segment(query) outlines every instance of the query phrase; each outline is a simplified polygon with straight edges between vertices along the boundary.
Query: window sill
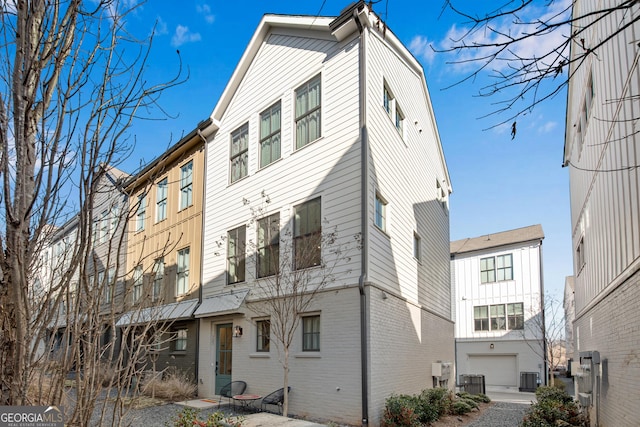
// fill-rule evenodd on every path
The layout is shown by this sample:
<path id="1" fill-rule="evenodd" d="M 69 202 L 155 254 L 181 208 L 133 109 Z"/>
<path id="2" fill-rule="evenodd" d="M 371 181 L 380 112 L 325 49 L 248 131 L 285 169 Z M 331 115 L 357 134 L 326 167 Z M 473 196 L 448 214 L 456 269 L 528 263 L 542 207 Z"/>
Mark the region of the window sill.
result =
<path id="1" fill-rule="evenodd" d="M 248 179 L 248 178 L 252 175 L 247 172 L 247 175 L 246 175 L 242 177 L 237 179 L 238 180 L 232 181 L 230 179 L 228 186 L 229 187 L 243 181 Z"/>
<path id="2" fill-rule="evenodd" d="M 309 142 L 301 147 L 297 148 L 295 145 L 295 140 L 292 154 L 299 152 L 310 146 L 312 146 L 316 144 L 320 141 L 324 139 L 324 136 L 321 135 L 321 136 L 314 140 Z"/>
<path id="3" fill-rule="evenodd" d="M 283 160 L 282 155 L 281 156 L 281 157 L 263 166 L 260 166 L 256 173 L 260 172 L 270 167 L 271 166 L 280 162 Z"/>
<path id="4" fill-rule="evenodd" d="M 309 351 L 307 352 L 301 352 L 294 355 L 295 358 L 302 358 L 315 359 L 319 359 L 322 357 L 320 351 Z"/>
<path id="5" fill-rule="evenodd" d="M 178 210 L 178 213 L 181 213 L 185 211 L 194 206 L 193 202 L 192 204 L 189 204 L 191 205 L 185 207 Z"/>
<path id="6" fill-rule="evenodd" d="M 389 239 L 391 239 L 391 237 L 389 233 L 385 230 L 381 228 L 377 225 L 376 225 L 374 221 L 373 225 L 375 229 L 376 230 Z"/>
<path id="7" fill-rule="evenodd" d="M 256 353 L 250 353 L 249 356 L 250 358 L 265 359 L 271 358 L 270 357 L 270 353 L 268 352 L 258 352 Z"/>

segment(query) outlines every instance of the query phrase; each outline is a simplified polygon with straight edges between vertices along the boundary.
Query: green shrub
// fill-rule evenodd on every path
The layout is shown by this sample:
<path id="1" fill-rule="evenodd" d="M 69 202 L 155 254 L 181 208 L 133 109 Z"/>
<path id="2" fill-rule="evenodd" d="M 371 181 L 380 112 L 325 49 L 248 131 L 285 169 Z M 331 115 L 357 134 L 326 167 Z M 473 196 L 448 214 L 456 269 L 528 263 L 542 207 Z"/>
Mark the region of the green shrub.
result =
<path id="1" fill-rule="evenodd" d="M 565 391 L 555 387 L 541 386 L 536 390 L 535 394 L 538 401 L 551 400 L 559 401 L 566 403 L 573 402 L 573 398 L 566 393 Z"/>
<path id="2" fill-rule="evenodd" d="M 416 412 L 417 403 L 418 399 L 412 396 L 404 395 L 391 395 L 386 401 L 382 422 L 382 427 L 417 427 L 421 425 L 418 414 Z"/>
<path id="3" fill-rule="evenodd" d="M 478 409 L 479 407 L 478 402 L 476 402 L 473 398 L 467 397 L 463 397 L 465 398 L 460 398 L 460 402 L 461 401 L 468 404 L 472 409 Z"/>
<path id="4" fill-rule="evenodd" d="M 421 393 L 418 399 L 425 414 L 433 414 L 434 418 L 430 416 L 421 417 L 421 421 L 425 423 L 434 421 L 438 419 L 443 415 L 451 413 L 453 398 L 452 394 L 448 389 L 439 387 L 425 390 Z"/>
<path id="5" fill-rule="evenodd" d="M 458 400 L 453 402 L 452 407 L 452 413 L 455 415 L 460 415 L 465 414 L 469 412 L 471 412 L 472 408 L 468 403 L 462 400 Z"/>
<path id="6" fill-rule="evenodd" d="M 538 402 L 532 405 L 527 412 L 520 427 L 553 427 L 561 425 L 579 427 L 585 427 L 588 425 L 585 416 L 581 413 L 577 404 L 573 398 L 560 389 L 552 387 L 541 387 L 536 390 L 536 395 Z"/>

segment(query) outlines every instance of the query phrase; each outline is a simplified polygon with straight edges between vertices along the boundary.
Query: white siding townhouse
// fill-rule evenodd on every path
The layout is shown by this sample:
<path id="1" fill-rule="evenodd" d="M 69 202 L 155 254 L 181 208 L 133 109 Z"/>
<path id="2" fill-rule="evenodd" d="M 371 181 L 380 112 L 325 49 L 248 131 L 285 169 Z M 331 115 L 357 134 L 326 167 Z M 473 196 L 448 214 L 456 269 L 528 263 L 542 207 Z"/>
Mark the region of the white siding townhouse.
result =
<path id="1" fill-rule="evenodd" d="M 455 310 L 456 370 L 461 384 L 465 375 L 484 375 L 487 389 L 499 390 L 510 389 L 525 391 L 534 391 L 537 385 L 546 383 L 545 348 L 542 332 L 544 321 L 543 302 L 542 255 L 542 242 L 544 235 L 540 224 L 527 227 L 451 242 L 451 278 L 454 290 L 453 294 Z"/>
<path id="2" fill-rule="evenodd" d="M 640 5 L 615 2 L 622 9 L 606 14 L 597 13 L 614 3 L 577 0 L 573 6 L 575 40 L 581 39 L 580 43 L 572 43 L 571 48 L 564 156 L 564 165 L 569 168 L 571 219 L 574 266 L 575 318 L 573 323 L 574 353 L 573 373 L 576 380 L 576 391 L 581 402 L 589 409 L 591 426 L 624 426 L 639 425 L 640 407 L 637 402 L 640 391 L 640 269 L 640 163 L 638 124 L 638 98 L 640 91 L 639 47 L 638 42 Z"/>
<path id="3" fill-rule="evenodd" d="M 393 393 L 417 393 L 433 385 L 432 362 L 453 362 L 454 350 L 449 271 L 449 230 L 448 197 L 452 189 L 421 65 L 363 1 L 348 7 L 339 17 L 264 15 L 219 101 L 201 132 L 206 139 L 206 180 L 203 243 L 203 301 L 194 314 L 200 319 L 198 383 L 201 396 L 214 396 L 226 380 L 242 380 L 248 383 L 246 392 L 264 395 L 283 386 L 283 371 L 268 317 L 253 310 L 260 302 L 260 283 L 273 274 L 264 251 L 275 249 L 282 269 L 302 243 L 331 230 L 337 230 L 336 241 L 316 246 L 316 254 L 294 268 L 314 270 L 319 263 L 333 265 L 332 279 L 305 312 L 296 314 L 298 325 L 290 356 L 290 414 L 358 425 L 379 425 L 386 398 Z M 350 255 L 336 259 L 331 248 L 342 245 L 353 246 Z M 362 248 L 353 248 L 354 235 L 361 239 Z"/>

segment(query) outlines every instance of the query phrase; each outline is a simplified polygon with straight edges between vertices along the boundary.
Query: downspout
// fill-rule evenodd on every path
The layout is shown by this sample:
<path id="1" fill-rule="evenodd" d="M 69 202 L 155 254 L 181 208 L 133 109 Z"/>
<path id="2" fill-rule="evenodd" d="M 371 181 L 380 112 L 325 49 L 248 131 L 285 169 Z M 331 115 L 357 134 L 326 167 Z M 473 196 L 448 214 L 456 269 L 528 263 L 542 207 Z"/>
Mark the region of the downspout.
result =
<path id="1" fill-rule="evenodd" d="M 542 240 L 540 240 L 539 251 L 540 282 L 541 298 L 542 327 L 543 337 L 543 365 L 545 382 L 544 385 L 550 385 L 549 381 L 550 377 L 550 373 L 548 365 L 548 352 L 546 336 L 546 322 L 545 309 L 544 288 L 542 248 Z"/>
<path id="2" fill-rule="evenodd" d="M 367 321 L 367 302 L 364 284 L 367 276 L 368 250 L 368 183 L 369 163 L 366 105 L 366 34 L 358 15 L 357 7 L 353 12 L 353 17 L 358 29 L 360 39 L 359 48 L 359 116 L 361 164 L 361 237 L 362 241 L 361 258 L 361 273 L 359 279 L 360 311 L 361 380 L 362 410 L 362 426 L 368 426 L 368 384 Z"/>
<path id="3" fill-rule="evenodd" d="M 203 292 L 203 268 L 202 268 L 204 261 L 204 244 L 203 240 L 204 236 L 205 218 L 205 207 L 207 175 L 207 148 L 208 146 L 207 141 L 200 128 L 200 124 L 196 129 L 197 135 L 202 139 L 204 150 L 203 157 L 204 155 L 203 163 L 204 167 L 203 174 L 203 192 L 201 204 L 202 208 L 201 218 L 200 267 L 200 275 L 199 280 L 200 284 L 198 292 L 198 303 L 196 307 L 196 310 L 202 302 Z M 199 369 L 200 333 L 200 327 L 201 319 L 197 319 L 196 324 L 196 344 L 195 359 L 194 377 L 198 388 L 200 384 Z"/>

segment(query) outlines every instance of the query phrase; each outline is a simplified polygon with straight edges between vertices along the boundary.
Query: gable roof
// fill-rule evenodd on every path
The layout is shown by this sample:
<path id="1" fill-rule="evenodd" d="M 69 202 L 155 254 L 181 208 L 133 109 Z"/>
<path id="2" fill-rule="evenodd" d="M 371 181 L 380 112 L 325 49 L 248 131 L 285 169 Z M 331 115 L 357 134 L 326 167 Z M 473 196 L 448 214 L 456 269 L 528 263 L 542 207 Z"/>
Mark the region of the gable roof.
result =
<path id="1" fill-rule="evenodd" d="M 518 243 L 522 243 L 532 241 L 542 241 L 544 235 L 541 224 L 538 224 L 512 230 L 489 234 L 478 237 L 462 239 L 450 243 L 450 251 L 451 255 L 459 254 L 503 246 Z"/>
<path id="2" fill-rule="evenodd" d="M 312 32 L 318 35 L 324 33 L 330 38 L 340 42 L 357 30 L 359 25 L 379 32 L 383 38 L 406 62 L 421 77 L 423 89 L 423 95 L 429 107 L 428 109 L 434 126 L 440 158 L 446 177 L 446 187 L 449 194 L 453 191 L 449 173 L 426 80 L 423 67 L 408 49 L 375 13 L 372 8 L 363 1 L 359 0 L 345 8 L 338 17 L 327 17 L 308 15 L 284 15 L 268 14 L 264 15 L 243 54 L 213 111 L 205 123 L 198 126 L 203 136 L 208 137 L 216 133 L 220 127 L 220 123 L 241 83 L 264 42 L 271 31 L 278 28 L 296 29 L 301 31 Z"/>

